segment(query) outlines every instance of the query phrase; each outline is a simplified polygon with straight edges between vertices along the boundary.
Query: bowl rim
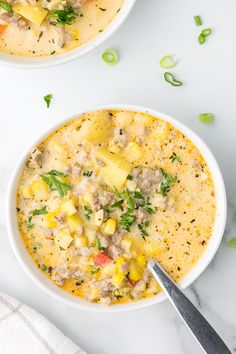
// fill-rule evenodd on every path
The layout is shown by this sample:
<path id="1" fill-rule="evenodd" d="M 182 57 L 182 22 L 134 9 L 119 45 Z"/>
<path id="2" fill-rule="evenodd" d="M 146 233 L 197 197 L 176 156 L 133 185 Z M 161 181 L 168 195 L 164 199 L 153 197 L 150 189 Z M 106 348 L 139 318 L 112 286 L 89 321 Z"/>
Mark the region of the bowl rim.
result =
<path id="1" fill-rule="evenodd" d="M 85 55 L 89 52 L 96 48 L 112 35 L 123 23 L 128 16 L 132 9 L 136 1 L 137 0 L 124 0 L 124 3 L 120 10 L 117 14 L 104 30 L 96 36 L 87 42 L 71 50 L 64 53 L 53 56 L 34 57 L 30 57 L 18 55 L 11 55 L 5 52 L 0 52 L 0 65 L 21 69 L 34 69 L 43 68 L 60 65 L 68 62 Z"/>
<path id="2" fill-rule="evenodd" d="M 36 266 L 32 258 L 26 249 L 21 238 L 17 225 L 16 208 L 16 194 L 19 177 L 29 153 L 41 142 L 54 131 L 68 122 L 80 116 L 85 113 L 101 110 L 123 110 L 150 114 L 155 117 L 168 122 L 185 134 L 198 149 L 206 161 L 211 172 L 215 187 L 216 199 L 216 219 L 212 235 L 209 241 L 206 249 L 201 257 L 198 261 L 182 280 L 178 284 L 181 289 L 185 289 L 197 279 L 207 267 L 215 255 L 221 242 L 225 228 L 227 212 L 226 192 L 222 175 L 217 162 L 213 154 L 203 140 L 194 132 L 184 124 L 173 117 L 160 112 L 154 109 L 135 105 L 125 104 L 109 104 L 107 105 L 100 105 L 81 110 L 79 113 L 56 124 L 55 124 L 38 138 L 35 143 L 26 150 L 19 159 L 10 179 L 7 191 L 6 208 L 6 220 L 8 235 L 11 246 L 18 261 L 31 279 L 42 289 L 49 295 L 64 303 L 80 309 L 99 312 L 120 312 L 140 309 L 152 305 L 162 302 L 166 297 L 164 293 L 154 296 L 150 298 L 129 303 L 109 306 L 91 303 L 87 301 L 74 296 L 59 288 L 43 274 Z"/>

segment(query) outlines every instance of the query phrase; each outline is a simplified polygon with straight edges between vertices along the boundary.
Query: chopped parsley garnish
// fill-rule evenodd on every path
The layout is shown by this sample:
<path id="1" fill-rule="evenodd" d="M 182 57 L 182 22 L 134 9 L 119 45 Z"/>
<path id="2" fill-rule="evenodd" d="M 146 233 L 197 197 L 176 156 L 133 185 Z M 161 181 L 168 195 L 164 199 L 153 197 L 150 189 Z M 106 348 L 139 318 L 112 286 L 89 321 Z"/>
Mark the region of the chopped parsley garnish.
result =
<path id="1" fill-rule="evenodd" d="M 96 238 L 97 246 L 99 251 L 103 251 L 105 249 L 101 244 L 101 242 L 98 236 L 96 236 Z"/>
<path id="2" fill-rule="evenodd" d="M 231 238 L 228 243 L 228 246 L 232 248 L 236 249 L 236 237 L 232 238 Z"/>
<path id="3" fill-rule="evenodd" d="M 45 272 L 49 269 L 48 268 L 44 263 L 40 265 L 40 269 Z"/>
<path id="4" fill-rule="evenodd" d="M 47 94 L 49 95 L 44 96 L 44 101 L 46 102 L 47 108 L 49 108 L 51 101 L 51 100 L 53 96 L 52 94 Z"/>
<path id="5" fill-rule="evenodd" d="M 91 271 L 91 275 L 93 275 L 99 272 L 100 268 L 98 267 L 99 268 L 93 267 L 95 268 Z"/>
<path id="6" fill-rule="evenodd" d="M 159 191 L 162 196 L 165 196 L 170 190 L 171 185 L 173 185 L 177 180 L 177 176 L 172 177 L 169 173 L 162 169 L 161 168 L 161 172 L 163 176 L 163 181 L 161 183 L 160 187 L 160 191 Z"/>
<path id="7" fill-rule="evenodd" d="M 137 226 L 140 233 L 143 238 L 145 239 L 145 237 L 149 236 L 149 234 L 146 229 L 148 229 L 146 228 L 150 225 L 150 221 L 148 220 L 145 221 Z"/>
<path id="8" fill-rule="evenodd" d="M 84 173 L 83 171 L 83 176 L 91 177 L 93 173 L 93 171 L 85 171 Z"/>
<path id="9" fill-rule="evenodd" d="M 133 180 L 132 174 L 131 176 L 130 174 L 127 176 L 127 180 Z"/>
<path id="10" fill-rule="evenodd" d="M 33 226 L 32 219 L 34 216 L 43 215 L 47 214 L 48 213 L 46 209 L 46 206 L 44 206 L 44 207 L 40 209 L 36 209 L 31 212 L 29 218 L 28 216 L 27 226 L 28 228 L 32 228 Z"/>
<path id="11" fill-rule="evenodd" d="M 84 214 L 86 219 L 89 220 L 91 219 L 91 216 L 93 213 L 92 209 L 86 206 L 84 206 Z"/>
<path id="12" fill-rule="evenodd" d="M 58 191 L 59 195 L 62 197 L 64 197 L 67 193 L 69 191 L 72 189 L 72 186 L 66 183 L 60 181 L 57 177 L 66 177 L 66 175 L 62 172 L 55 170 L 51 170 L 44 175 L 42 176 L 42 180 L 49 185 L 50 188 L 53 192 L 54 190 Z"/>
<path id="13" fill-rule="evenodd" d="M 110 213 L 114 211 L 114 210 L 118 208 L 122 210 L 123 212 L 123 206 L 124 200 L 122 200 L 124 199 L 120 200 L 112 204 L 108 210 Z"/>
<path id="14" fill-rule="evenodd" d="M 138 201 L 138 204 L 146 210 L 144 211 L 146 211 L 150 214 L 151 214 L 155 213 L 155 209 L 151 206 L 150 199 L 151 198 L 143 196 L 140 192 L 136 191 L 134 193 L 134 199 L 135 197 Z"/>
<path id="15" fill-rule="evenodd" d="M 12 7 L 8 2 L 4 1 L 1 0 L 0 3 L 0 7 L 2 8 L 9 13 L 13 13 L 13 11 Z"/>
<path id="16" fill-rule="evenodd" d="M 124 229 L 129 232 L 130 232 L 131 227 L 134 222 L 135 222 L 136 218 L 136 216 L 128 213 L 125 213 L 121 215 L 120 220 L 120 224 L 122 225 L 123 229 Z"/>
<path id="17" fill-rule="evenodd" d="M 65 6 L 64 9 L 50 11 L 47 17 L 50 19 L 51 18 L 55 19 L 56 23 L 60 25 L 64 26 L 65 24 L 70 25 L 74 22 L 78 15 L 71 6 Z"/>
<path id="18" fill-rule="evenodd" d="M 176 161 L 180 162 L 180 158 L 174 151 L 173 153 L 170 157 L 171 162 L 174 163 L 172 162 Z"/>

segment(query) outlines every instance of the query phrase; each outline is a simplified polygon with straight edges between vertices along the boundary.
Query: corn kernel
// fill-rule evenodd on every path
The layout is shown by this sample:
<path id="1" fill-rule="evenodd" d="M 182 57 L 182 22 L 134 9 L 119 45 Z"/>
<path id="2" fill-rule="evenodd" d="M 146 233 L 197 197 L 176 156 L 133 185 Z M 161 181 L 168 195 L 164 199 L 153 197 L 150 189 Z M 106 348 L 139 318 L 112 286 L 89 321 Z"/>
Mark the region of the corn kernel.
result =
<path id="1" fill-rule="evenodd" d="M 71 32 L 72 35 L 74 40 L 78 40 L 79 38 L 80 33 L 78 29 L 72 29 Z"/>
<path id="2" fill-rule="evenodd" d="M 114 274 L 112 278 L 112 283 L 115 287 L 119 287 L 125 278 L 125 275 L 121 273 L 116 273 L 118 274 Z"/>
<path id="3" fill-rule="evenodd" d="M 138 161 L 141 157 L 142 155 L 142 151 L 140 145 L 136 142 L 132 141 L 134 142 L 129 142 L 127 146 L 125 151 L 126 153 L 127 159 L 132 162 L 134 161 Z"/>
<path id="4" fill-rule="evenodd" d="M 54 242 L 60 247 L 64 249 L 67 249 L 72 241 L 73 239 L 70 234 L 69 231 L 65 230 L 62 230 L 57 233 L 54 239 Z"/>
<path id="5" fill-rule="evenodd" d="M 62 203 L 61 204 L 60 208 L 61 212 L 67 216 L 71 216 L 77 213 L 77 210 L 74 204 L 74 201 L 72 200 L 68 200 Z"/>
<path id="6" fill-rule="evenodd" d="M 86 191 L 83 196 L 82 199 L 82 203 L 86 205 L 92 204 L 93 202 L 93 196 L 91 192 Z"/>
<path id="7" fill-rule="evenodd" d="M 85 236 L 81 236 L 79 237 L 75 237 L 74 239 L 74 243 L 76 248 L 80 248 L 87 247 L 88 245 L 88 238 Z"/>
<path id="8" fill-rule="evenodd" d="M 121 241 L 121 245 L 123 249 L 126 253 L 129 253 L 131 250 L 131 248 L 133 244 L 133 240 L 129 238 L 125 238 Z"/>
<path id="9" fill-rule="evenodd" d="M 40 180 L 33 182 L 31 186 L 33 197 L 36 201 L 44 200 L 48 199 L 49 193 L 49 187 L 44 181 Z"/>
<path id="10" fill-rule="evenodd" d="M 27 199 L 32 198 L 32 193 L 31 186 L 29 185 L 27 186 L 22 186 L 20 190 L 21 194 L 23 197 L 23 198 Z"/>
<path id="11" fill-rule="evenodd" d="M 130 263 L 129 272 L 129 278 L 134 281 L 137 281 L 141 279 L 142 277 L 142 272 L 139 266 L 135 261 L 131 261 Z"/>
<path id="12" fill-rule="evenodd" d="M 124 273 L 124 271 L 122 269 L 122 265 L 123 265 L 125 261 L 124 257 L 120 257 L 118 258 L 117 258 L 115 262 L 116 264 L 116 269 L 117 273 Z"/>
<path id="13" fill-rule="evenodd" d="M 54 228 L 58 225 L 57 224 L 54 218 L 55 218 L 56 215 L 58 215 L 58 212 L 50 212 L 44 216 L 45 224 L 46 227 L 49 228 Z"/>
<path id="14" fill-rule="evenodd" d="M 105 223 L 102 226 L 101 230 L 103 234 L 108 236 L 109 235 L 113 235 L 115 231 L 116 227 L 116 220 L 111 218 L 109 219 L 107 219 Z"/>
<path id="15" fill-rule="evenodd" d="M 144 268 L 146 265 L 146 259 L 144 255 L 141 254 L 137 256 L 136 259 L 137 264 L 141 267 L 139 268 Z"/>
<path id="16" fill-rule="evenodd" d="M 80 234 L 82 233 L 83 226 L 83 222 L 82 221 L 78 215 L 74 214 L 75 215 L 70 215 L 72 216 L 67 217 L 67 221 L 69 228 L 71 232 L 76 232 Z"/>

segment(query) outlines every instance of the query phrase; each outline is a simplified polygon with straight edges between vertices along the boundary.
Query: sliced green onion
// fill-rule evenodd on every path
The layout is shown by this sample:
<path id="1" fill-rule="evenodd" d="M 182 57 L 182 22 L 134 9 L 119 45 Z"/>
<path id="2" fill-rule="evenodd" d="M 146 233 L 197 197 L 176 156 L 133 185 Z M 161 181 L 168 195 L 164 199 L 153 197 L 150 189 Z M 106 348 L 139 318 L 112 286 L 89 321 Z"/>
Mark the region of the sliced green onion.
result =
<path id="1" fill-rule="evenodd" d="M 164 75 L 164 77 L 165 81 L 166 81 L 172 85 L 175 86 L 181 86 L 183 83 L 175 79 L 174 75 L 173 74 L 169 72 L 165 72 Z"/>
<path id="2" fill-rule="evenodd" d="M 118 54 L 115 50 L 111 49 L 107 49 L 103 52 L 102 56 L 102 60 L 109 65 L 114 65 L 118 63 L 119 62 L 119 58 Z"/>
<path id="3" fill-rule="evenodd" d="M 198 42 L 201 44 L 205 43 L 205 36 L 202 34 L 200 34 L 198 38 Z"/>
<path id="4" fill-rule="evenodd" d="M 208 37 L 212 32 L 213 31 L 209 28 L 205 28 L 207 29 L 203 29 L 200 34 L 198 38 L 198 42 L 201 44 L 203 44 L 205 41 L 207 36 Z"/>
<path id="5" fill-rule="evenodd" d="M 211 113 L 203 113 L 199 114 L 199 121 L 202 123 L 210 123 L 214 121 L 214 115 Z"/>
<path id="6" fill-rule="evenodd" d="M 200 16 L 194 16 L 195 23 L 197 26 L 201 26 L 202 25 L 202 21 Z"/>
<path id="7" fill-rule="evenodd" d="M 51 100 L 53 96 L 52 94 L 47 94 L 49 95 L 44 96 L 44 101 L 46 102 L 47 108 L 49 108 L 51 101 Z"/>
<path id="8" fill-rule="evenodd" d="M 205 28 L 207 29 L 203 29 L 201 32 L 201 34 L 205 36 L 205 37 L 209 36 L 212 32 L 213 31 L 209 28 Z"/>
<path id="9" fill-rule="evenodd" d="M 165 56 L 160 60 L 160 66 L 165 69 L 172 68 L 176 66 L 177 62 L 177 60 L 175 60 L 174 61 L 173 56 L 169 55 Z"/>
<path id="10" fill-rule="evenodd" d="M 236 237 L 232 238 L 231 238 L 228 243 L 228 246 L 232 248 L 235 248 L 236 250 Z"/>

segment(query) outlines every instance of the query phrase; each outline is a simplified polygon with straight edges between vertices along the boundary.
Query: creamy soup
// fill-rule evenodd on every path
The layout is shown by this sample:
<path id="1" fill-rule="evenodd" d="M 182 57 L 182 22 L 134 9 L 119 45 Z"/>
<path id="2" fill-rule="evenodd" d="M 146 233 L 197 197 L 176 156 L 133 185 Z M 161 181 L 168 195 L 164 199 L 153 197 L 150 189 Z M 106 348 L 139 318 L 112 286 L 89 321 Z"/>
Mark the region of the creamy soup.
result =
<path id="1" fill-rule="evenodd" d="M 147 269 L 147 259 L 157 259 L 176 282 L 189 272 L 202 255 L 212 234 L 216 212 L 216 202 L 212 176 L 204 159 L 199 151 L 190 140 L 174 127 L 168 123 L 149 115 L 135 112 L 110 110 L 87 113 L 69 122 L 54 132 L 33 150 L 24 167 L 19 184 L 17 198 L 17 211 L 19 227 L 24 243 L 37 266 L 52 281 L 66 291 L 92 302 L 104 304 L 124 303 L 146 298 L 157 294 L 162 291 Z"/>
<path id="2" fill-rule="evenodd" d="M 79 46 L 87 42 L 96 36 L 106 28 L 122 7 L 124 0 L 39 0 L 0 0 L 0 51 L 6 52 L 11 54 L 27 56 L 46 56 L 59 54 Z"/>

